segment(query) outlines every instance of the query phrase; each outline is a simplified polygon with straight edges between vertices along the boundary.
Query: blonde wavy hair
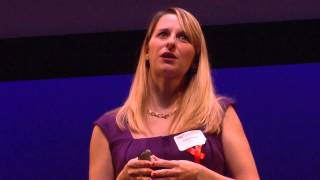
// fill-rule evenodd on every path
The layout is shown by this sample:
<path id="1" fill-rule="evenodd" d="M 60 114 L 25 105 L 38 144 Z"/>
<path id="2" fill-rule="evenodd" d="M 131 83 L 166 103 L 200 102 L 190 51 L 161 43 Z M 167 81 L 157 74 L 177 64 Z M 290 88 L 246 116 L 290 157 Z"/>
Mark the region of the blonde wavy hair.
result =
<path id="1" fill-rule="evenodd" d="M 172 7 L 156 13 L 151 22 L 141 48 L 140 55 L 136 71 L 129 95 L 123 106 L 121 106 L 116 115 L 116 124 L 122 129 L 129 128 L 131 132 L 145 134 L 147 133 L 143 120 L 146 110 L 145 105 L 148 94 L 148 74 L 149 68 L 146 61 L 146 55 L 148 51 L 148 46 L 150 39 L 159 20 L 163 15 L 170 14 L 176 15 L 183 30 L 184 30 L 195 50 L 195 58 L 192 66 L 189 71 L 185 76 L 186 82 L 185 87 L 178 101 L 178 107 L 174 117 L 174 121 L 170 130 L 169 129 L 170 134 L 177 133 L 193 129 L 201 128 L 204 132 L 211 133 L 220 133 L 224 111 L 220 103 L 220 98 L 215 93 L 211 76 L 207 49 L 205 39 L 199 23 L 193 15 L 182 8 Z"/>

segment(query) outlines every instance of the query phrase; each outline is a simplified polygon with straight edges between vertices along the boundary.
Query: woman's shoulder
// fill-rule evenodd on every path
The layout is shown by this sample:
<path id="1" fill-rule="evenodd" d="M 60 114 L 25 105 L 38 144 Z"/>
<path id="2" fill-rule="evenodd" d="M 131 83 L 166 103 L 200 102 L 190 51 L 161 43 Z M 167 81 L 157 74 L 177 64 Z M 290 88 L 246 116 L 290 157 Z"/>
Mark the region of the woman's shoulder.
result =
<path id="1" fill-rule="evenodd" d="M 225 96 L 219 96 L 218 99 L 220 105 L 225 112 L 230 106 L 233 107 L 235 106 L 235 100 L 229 97 Z"/>
<path id="2" fill-rule="evenodd" d="M 119 110 L 119 108 L 115 108 L 115 109 L 109 111 L 105 113 L 94 122 L 94 126 L 98 126 L 102 131 L 109 141 L 109 143 L 112 143 L 116 138 L 122 134 L 123 134 L 123 132 L 118 126 L 116 122 L 116 117 Z"/>
<path id="3" fill-rule="evenodd" d="M 109 111 L 108 111 L 99 117 L 94 123 L 94 125 L 97 125 L 103 128 L 107 128 L 111 126 L 113 126 L 116 124 L 116 118 L 117 112 L 118 112 L 120 107 L 113 109 Z M 112 128 L 114 127 L 110 127 Z"/>

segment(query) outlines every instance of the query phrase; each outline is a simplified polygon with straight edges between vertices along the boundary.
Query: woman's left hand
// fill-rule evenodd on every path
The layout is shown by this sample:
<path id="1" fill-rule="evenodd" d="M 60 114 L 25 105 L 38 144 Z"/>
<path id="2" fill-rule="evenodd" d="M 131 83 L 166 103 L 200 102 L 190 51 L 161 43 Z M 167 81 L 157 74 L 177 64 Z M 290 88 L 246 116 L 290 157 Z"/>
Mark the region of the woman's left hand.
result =
<path id="1" fill-rule="evenodd" d="M 165 179 L 186 180 L 196 180 L 198 177 L 198 175 L 202 169 L 201 165 L 190 161 L 184 160 L 165 160 L 157 157 L 153 155 L 152 158 L 153 160 L 152 167 L 157 168 L 162 168 L 158 170 L 154 170 L 151 174 L 152 179 L 153 178 L 160 179 L 164 178 Z"/>

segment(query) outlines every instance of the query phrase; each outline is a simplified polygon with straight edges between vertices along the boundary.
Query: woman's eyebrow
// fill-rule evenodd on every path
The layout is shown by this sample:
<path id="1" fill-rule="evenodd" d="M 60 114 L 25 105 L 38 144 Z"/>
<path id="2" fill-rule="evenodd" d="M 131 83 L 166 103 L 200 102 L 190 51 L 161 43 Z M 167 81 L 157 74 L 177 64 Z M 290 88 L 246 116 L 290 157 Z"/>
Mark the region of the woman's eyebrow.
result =
<path id="1" fill-rule="evenodd" d="M 154 30 L 158 32 L 163 31 L 170 31 L 170 28 L 160 28 L 156 30 Z M 177 32 L 178 33 L 184 33 L 186 32 L 182 29 L 178 29 Z"/>
<path id="2" fill-rule="evenodd" d="M 159 28 L 161 29 L 157 29 L 156 31 L 169 31 L 169 28 Z"/>

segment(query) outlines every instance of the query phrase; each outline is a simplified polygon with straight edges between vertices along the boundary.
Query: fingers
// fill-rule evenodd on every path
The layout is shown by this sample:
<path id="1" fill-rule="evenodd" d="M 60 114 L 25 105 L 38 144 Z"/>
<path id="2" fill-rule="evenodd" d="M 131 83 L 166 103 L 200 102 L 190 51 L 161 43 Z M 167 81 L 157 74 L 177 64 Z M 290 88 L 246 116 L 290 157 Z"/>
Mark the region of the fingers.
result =
<path id="1" fill-rule="evenodd" d="M 155 161 L 152 161 L 152 167 L 159 168 L 163 168 L 165 169 L 156 170 L 152 171 L 151 176 L 152 177 L 156 177 L 157 179 L 160 178 L 159 180 L 160 180 L 163 178 L 167 180 L 169 176 L 170 177 L 176 177 L 179 175 L 180 171 L 174 167 L 178 167 L 178 165 L 177 161 L 171 160 L 165 160 L 157 157 L 153 155 L 152 157 L 151 155 L 151 159 Z"/>
<path id="2" fill-rule="evenodd" d="M 180 173 L 180 171 L 176 169 L 163 169 L 159 170 L 153 171 L 152 170 L 151 177 L 178 177 Z"/>
<path id="3" fill-rule="evenodd" d="M 139 160 L 136 158 L 134 159 L 129 160 L 125 167 L 124 167 L 122 175 L 123 179 L 133 179 L 131 178 L 138 179 L 148 179 L 148 176 L 150 180 L 152 169 L 150 168 L 152 163 L 150 161 L 144 160 Z"/>
<path id="4" fill-rule="evenodd" d="M 153 161 L 152 163 L 152 167 L 167 168 L 173 168 L 177 166 L 178 165 L 176 161 L 172 160 L 171 161 L 160 159 L 162 160 Z"/>
<path id="5" fill-rule="evenodd" d="M 145 160 L 138 160 L 137 158 L 129 160 L 126 166 L 125 165 L 124 176 L 122 177 L 126 177 L 130 179 L 132 178 L 137 179 L 145 180 L 153 178 L 169 178 L 178 177 L 181 173 L 181 171 L 179 167 L 179 161 L 171 160 L 165 160 L 157 157 L 153 155 L 152 157 L 151 155 L 151 161 Z M 158 169 L 160 170 L 155 170 L 154 168 Z"/>
<path id="6" fill-rule="evenodd" d="M 136 157 L 135 159 L 132 159 L 127 163 L 127 167 L 132 168 L 143 168 L 150 167 L 152 166 L 152 162 L 151 162 L 147 160 L 138 160 Z"/>
<path id="7" fill-rule="evenodd" d="M 150 159 L 151 157 L 151 161 L 157 161 L 162 159 L 157 157 L 158 156 L 152 155 L 151 155 Z"/>
<path id="8" fill-rule="evenodd" d="M 137 177 L 136 180 L 152 180 L 152 178 L 148 177 Z M 157 178 L 157 180 L 158 180 L 158 179 Z"/>
<path id="9" fill-rule="evenodd" d="M 130 168 L 129 170 L 128 168 L 128 174 L 129 176 L 133 177 L 148 176 L 146 177 L 151 176 L 152 170 L 153 169 L 147 168 L 140 168 L 134 169 Z"/>

